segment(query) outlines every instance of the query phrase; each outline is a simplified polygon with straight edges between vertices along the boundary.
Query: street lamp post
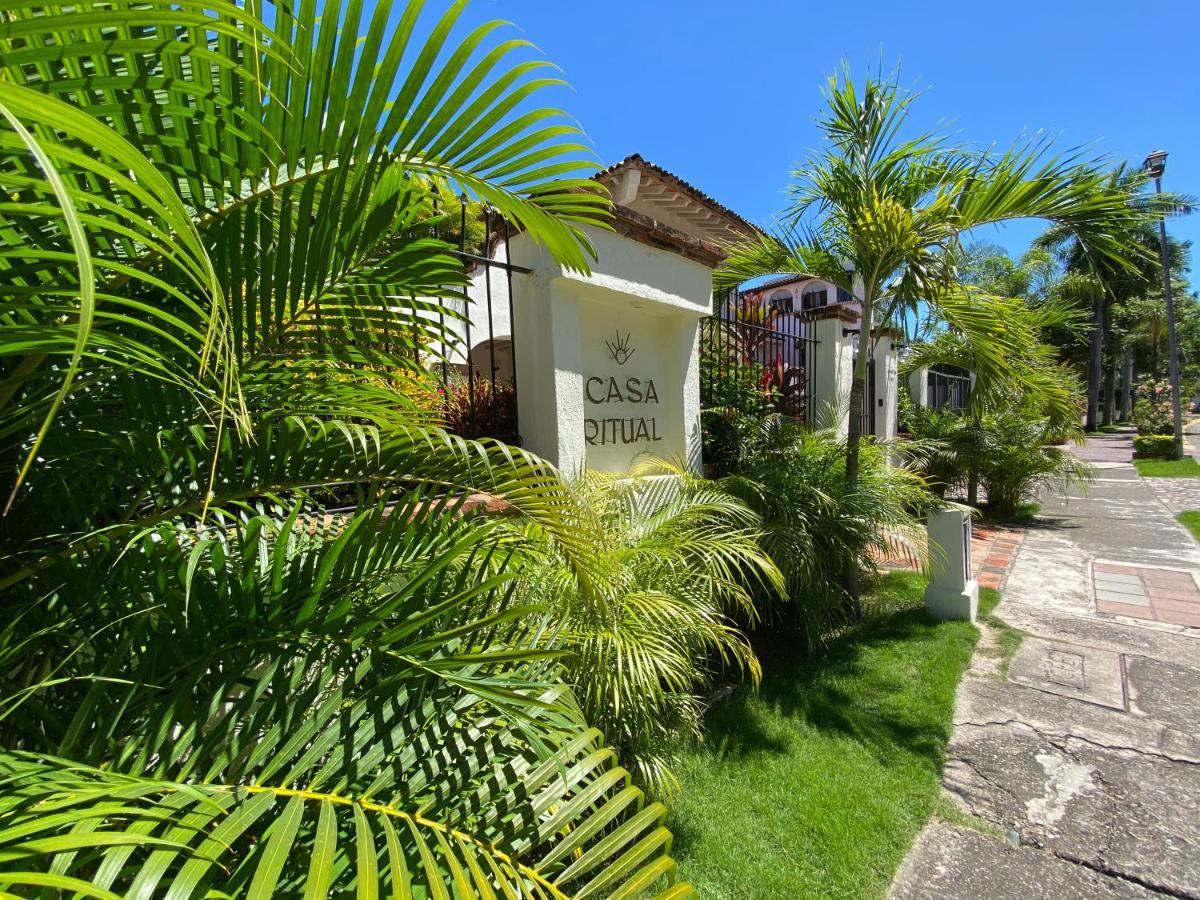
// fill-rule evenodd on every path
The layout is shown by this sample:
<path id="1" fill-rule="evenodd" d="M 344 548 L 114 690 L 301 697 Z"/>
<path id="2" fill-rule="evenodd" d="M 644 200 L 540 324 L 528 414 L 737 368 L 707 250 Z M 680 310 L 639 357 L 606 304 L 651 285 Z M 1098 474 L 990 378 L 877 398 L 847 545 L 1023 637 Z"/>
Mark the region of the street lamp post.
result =
<path id="1" fill-rule="evenodd" d="M 1173 449 L 1173 459 L 1183 459 L 1183 441 L 1181 395 L 1176 329 L 1175 310 L 1171 288 L 1171 279 L 1164 211 L 1159 216 L 1160 250 L 1163 276 L 1167 323 L 1169 356 L 1168 367 L 1172 398 L 1174 444 Z M 1145 171 L 1154 179 L 1156 195 L 1161 195 L 1161 179 L 1165 169 L 1166 151 L 1156 150 L 1149 154 L 1144 163 Z"/>

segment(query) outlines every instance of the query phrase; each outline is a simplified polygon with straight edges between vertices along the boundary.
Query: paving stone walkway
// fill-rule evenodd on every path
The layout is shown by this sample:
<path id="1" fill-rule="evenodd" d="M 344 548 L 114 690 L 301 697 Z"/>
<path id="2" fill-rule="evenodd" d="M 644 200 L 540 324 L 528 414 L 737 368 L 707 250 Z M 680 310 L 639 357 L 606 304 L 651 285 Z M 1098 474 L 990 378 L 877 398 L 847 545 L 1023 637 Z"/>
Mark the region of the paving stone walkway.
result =
<path id="1" fill-rule="evenodd" d="M 1007 579 L 1008 572 L 1013 562 L 1024 533 L 1019 530 L 977 525 L 972 528 L 972 563 L 973 575 L 983 588 L 1002 589 Z"/>
<path id="2" fill-rule="evenodd" d="M 947 898 L 1200 897 L 1200 579 L 1200 546 L 1174 519 L 1175 509 L 1200 508 L 1188 495 L 1200 485 L 1188 479 L 1141 479 L 1130 463 L 1131 443 L 1126 435 L 1092 439 L 1078 453 L 1098 466 L 1098 480 L 1089 492 L 1075 492 L 1067 499 L 1044 497 L 1042 512 L 1016 548 L 997 616 L 1025 634 L 1006 671 L 985 653 L 978 653 L 959 689 L 943 781 L 947 794 L 961 810 L 962 821 L 933 820 L 922 832 L 891 888 L 896 898 Z M 983 643 L 998 646 L 996 632 L 986 626 Z"/>
<path id="3" fill-rule="evenodd" d="M 971 555 L 972 576 L 979 581 L 981 587 L 1002 589 L 1024 533 L 1017 529 L 975 524 L 972 528 Z M 887 568 L 904 569 L 915 569 L 914 561 L 904 554 L 898 551 L 878 559 L 879 564 Z"/>

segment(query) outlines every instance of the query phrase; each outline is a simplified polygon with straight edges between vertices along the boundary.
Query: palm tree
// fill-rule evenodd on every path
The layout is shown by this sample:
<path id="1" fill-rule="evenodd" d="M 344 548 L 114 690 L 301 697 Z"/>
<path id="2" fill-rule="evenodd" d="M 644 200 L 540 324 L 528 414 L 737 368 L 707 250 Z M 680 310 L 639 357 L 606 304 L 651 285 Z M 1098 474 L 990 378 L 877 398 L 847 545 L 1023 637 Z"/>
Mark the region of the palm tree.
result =
<path id="1" fill-rule="evenodd" d="M 1004 322 L 1011 347 L 1002 370 L 983 364 L 990 352 L 978 344 L 979 335 L 950 327 L 936 330 L 930 339 L 912 347 L 904 364 L 905 371 L 927 369 L 939 364 L 948 364 L 975 373 L 964 416 L 953 423 L 939 445 L 926 449 L 935 465 L 950 471 L 967 473 L 967 504 L 976 505 L 980 474 L 989 467 L 991 437 L 984 425 L 984 417 L 1015 411 L 1037 425 L 1035 447 L 1080 438 L 1078 390 L 1070 369 L 1055 359 L 1055 349 L 1042 339 L 1047 329 L 1077 330 L 1081 319 L 1078 308 L 1060 297 L 1048 297 L 1033 303 L 1023 297 L 995 295 L 980 291 L 973 293 L 974 303 L 986 316 Z M 1064 455 L 1057 451 L 1046 456 L 1056 460 Z"/>
<path id="2" fill-rule="evenodd" d="M 820 123 L 828 145 L 793 173 L 792 201 L 777 232 L 736 245 L 717 276 L 718 285 L 729 286 L 766 274 L 815 275 L 859 296 L 862 305 L 861 338 L 865 349 L 875 326 L 922 302 L 937 308 L 946 320 L 981 335 L 987 365 L 1002 368 L 1009 343 L 1001 324 L 974 307 L 968 295 L 956 289 L 955 266 L 962 253 L 963 235 L 981 226 L 1022 218 L 1044 218 L 1073 234 L 1097 258 L 1121 259 L 1130 252 L 1115 226 L 1135 218 L 1123 194 L 1106 188 L 1106 175 L 1072 157 L 1050 157 L 1043 142 L 1029 142 L 1003 152 L 976 152 L 951 145 L 935 133 L 906 136 L 914 96 L 902 90 L 895 76 L 869 78 L 860 88 L 846 69 L 830 78 L 826 91 L 827 109 Z M 851 491 L 857 483 L 868 352 L 858 354 L 850 396 L 846 480 Z M 857 599 L 857 569 L 853 565 L 845 576 Z"/>
<path id="3" fill-rule="evenodd" d="M 641 782 L 667 798 L 679 788 L 674 768 L 682 735 L 700 736 L 703 696 L 714 664 L 746 672 L 757 684 L 761 667 L 739 627 L 758 620 L 758 603 L 782 596 L 783 578 L 761 543 L 762 520 L 750 508 L 712 484 L 691 474 L 686 465 L 648 458 L 630 476 L 593 473 L 572 485 L 582 504 L 593 513 L 595 582 L 586 594 L 562 565 L 551 565 L 550 577 L 544 579 L 547 603 L 557 610 L 572 653 L 564 665 L 588 721 L 600 728 Z"/>
<path id="4" fill-rule="evenodd" d="M 1121 164 L 1109 173 L 1102 191 L 1122 196 L 1131 213 L 1124 225 L 1123 241 L 1137 250 L 1120 259 L 1098 252 L 1069 228 L 1059 224 L 1052 225 L 1034 245 L 1055 252 L 1068 274 L 1059 292 L 1091 304 L 1092 325 L 1089 345 L 1087 431 L 1094 431 L 1098 426 L 1112 424 L 1116 403 L 1116 373 L 1117 359 L 1113 328 L 1114 308 L 1161 282 L 1156 222 L 1160 215 L 1184 214 L 1192 210 L 1194 203 L 1191 198 L 1176 194 L 1154 194 L 1147 190 L 1151 177 L 1144 171 Z M 1098 403 L 1103 382 L 1105 398 L 1103 411 Z M 1104 362 L 1106 350 L 1109 358 L 1107 367 Z"/>
<path id="5" fill-rule="evenodd" d="M 589 514 L 550 466 L 516 448 L 452 437 L 433 424 L 412 387 L 443 335 L 438 315 L 466 284 L 462 261 L 437 236 L 439 183 L 491 206 L 569 266 L 586 270 L 591 251 L 580 226 L 604 221 L 609 202 L 592 182 L 578 130 L 535 102 L 548 84 L 541 60 L 513 61 L 526 42 L 495 38 L 496 22 L 455 37 L 463 2 L 426 24 L 419 2 L 380 2 L 366 19 L 360 2 L 276 4 L 268 24 L 255 0 L 242 6 L 210 0 L 84 0 L 66 7 L 8 4 L 0 13 L 0 470 L 7 504 L 0 530 L 0 890 L 19 895 L 323 896 L 328 893 L 509 896 L 632 895 L 674 879 L 663 806 L 647 802 L 583 714 L 561 671 L 562 633 L 522 576 L 544 551 L 463 506 L 470 491 L 500 496 L 555 546 L 586 596 L 592 585 Z M 350 514 L 327 508 L 348 490 L 360 499 Z"/>

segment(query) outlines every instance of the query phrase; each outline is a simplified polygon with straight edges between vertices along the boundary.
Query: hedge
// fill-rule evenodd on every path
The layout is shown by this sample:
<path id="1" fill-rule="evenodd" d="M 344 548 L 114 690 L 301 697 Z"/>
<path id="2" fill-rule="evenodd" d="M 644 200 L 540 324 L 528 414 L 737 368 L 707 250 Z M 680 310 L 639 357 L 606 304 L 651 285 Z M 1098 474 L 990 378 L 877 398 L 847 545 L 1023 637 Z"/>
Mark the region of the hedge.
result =
<path id="1" fill-rule="evenodd" d="M 1174 443 L 1173 435 L 1138 435 L 1133 438 L 1133 445 L 1136 458 L 1142 459 L 1153 458 L 1164 458 L 1168 459 L 1173 457 Z"/>

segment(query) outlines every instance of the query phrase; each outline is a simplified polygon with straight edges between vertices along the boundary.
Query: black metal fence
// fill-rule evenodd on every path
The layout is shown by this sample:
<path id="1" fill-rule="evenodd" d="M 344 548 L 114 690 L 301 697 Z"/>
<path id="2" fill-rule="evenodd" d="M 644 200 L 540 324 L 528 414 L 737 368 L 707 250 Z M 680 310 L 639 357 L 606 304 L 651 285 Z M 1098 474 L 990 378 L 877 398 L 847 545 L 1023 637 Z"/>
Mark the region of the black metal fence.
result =
<path id="1" fill-rule="evenodd" d="M 777 412 L 807 422 L 813 413 L 816 374 L 815 355 L 816 340 L 811 336 L 812 324 L 805 312 L 774 309 L 764 300 L 730 292 L 717 298 L 714 314 L 701 321 L 701 404 L 705 409 L 732 408 L 749 415 Z"/>
<path id="2" fill-rule="evenodd" d="M 866 379 L 860 423 L 860 436 L 873 436 L 876 432 L 876 413 L 878 405 L 876 387 L 876 360 L 872 357 L 867 361 Z"/>
<path id="3" fill-rule="evenodd" d="M 961 367 L 945 364 L 937 364 L 929 369 L 927 374 L 928 404 L 929 408 L 939 410 L 948 410 L 955 413 L 960 413 L 966 408 L 970 393 L 971 381 L 969 372 Z"/>
<path id="4" fill-rule="evenodd" d="M 436 236 L 458 244 L 456 255 L 465 263 L 471 281 L 467 290 L 468 303 L 460 316 L 448 316 L 444 302 L 439 308 L 439 328 L 452 338 L 444 343 L 436 367 L 447 429 L 468 438 L 492 437 L 519 446 L 515 309 L 513 309 L 513 275 L 528 276 L 532 270 L 510 263 L 511 223 L 489 207 L 471 202 L 464 194 L 449 201 L 434 199 L 434 212 L 442 223 L 435 231 Z"/>

